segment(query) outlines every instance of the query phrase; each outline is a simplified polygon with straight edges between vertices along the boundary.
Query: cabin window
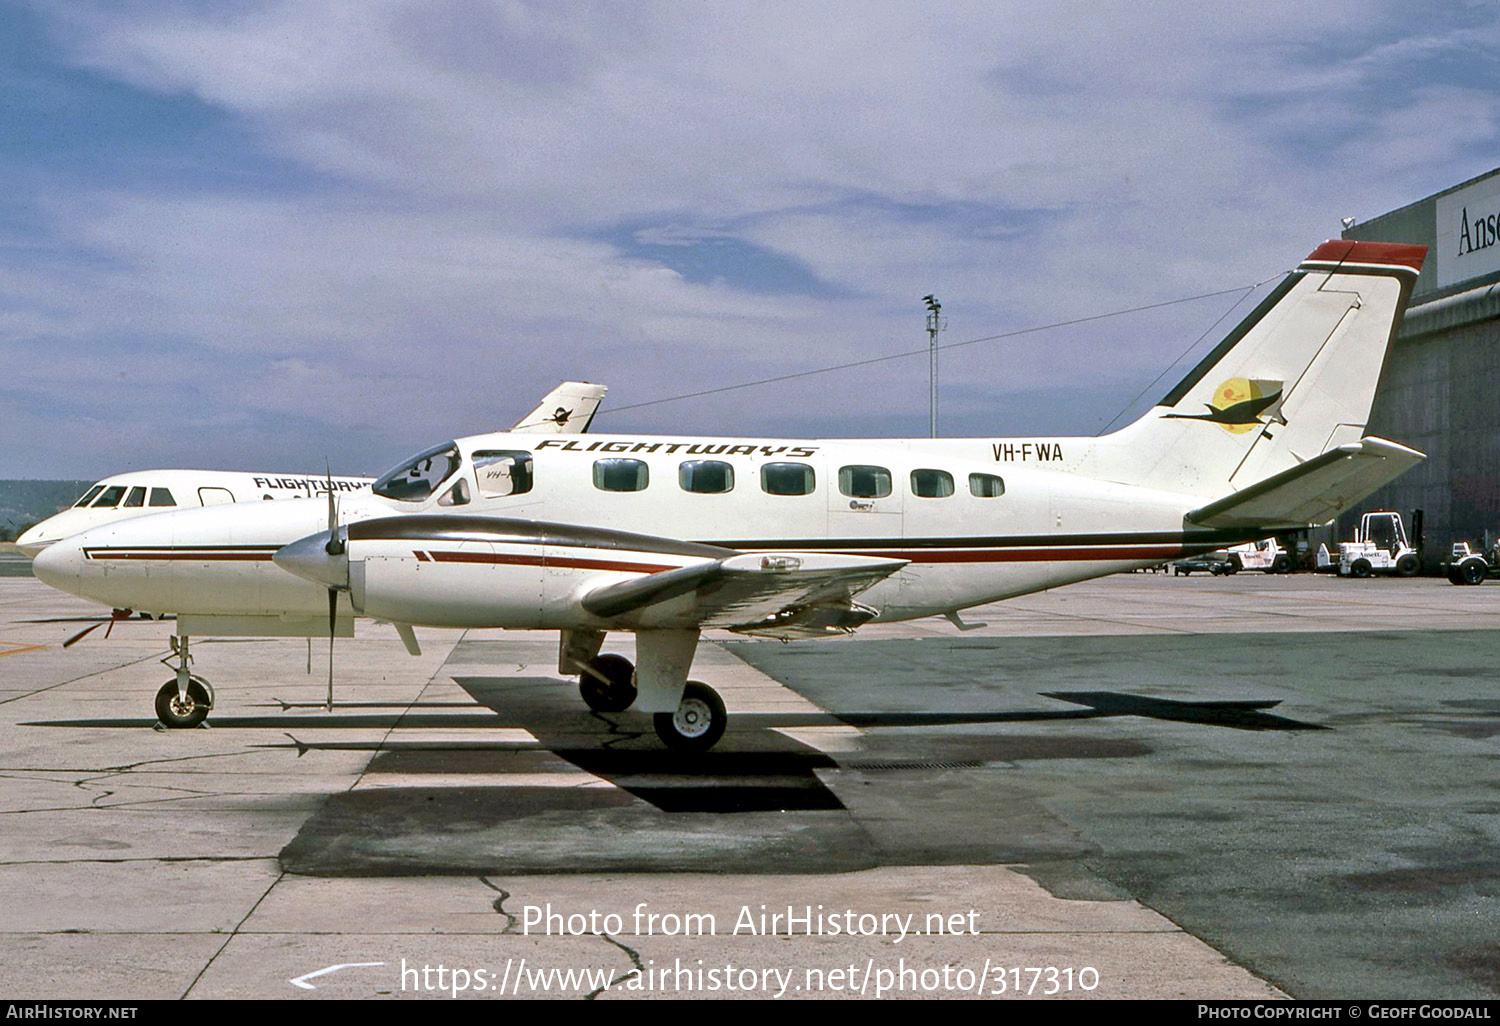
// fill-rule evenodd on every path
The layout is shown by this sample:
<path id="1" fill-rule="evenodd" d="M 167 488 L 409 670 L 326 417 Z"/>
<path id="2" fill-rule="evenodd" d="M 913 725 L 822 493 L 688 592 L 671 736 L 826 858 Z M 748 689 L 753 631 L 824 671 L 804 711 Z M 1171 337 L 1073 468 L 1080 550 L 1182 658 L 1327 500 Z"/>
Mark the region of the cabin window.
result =
<path id="1" fill-rule="evenodd" d="M 134 486 L 130 490 L 123 504 L 127 508 L 138 508 L 143 506 L 145 501 L 146 491 L 145 486 Z"/>
<path id="2" fill-rule="evenodd" d="M 100 497 L 92 504 L 92 508 L 113 508 L 117 506 L 127 490 L 125 486 L 111 486 L 106 488 Z"/>
<path id="3" fill-rule="evenodd" d="M 1005 490 L 1003 479 L 994 475 L 973 473 L 969 475 L 969 487 L 972 495 L 983 498 L 1004 496 Z"/>
<path id="4" fill-rule="evenodd" d="M 97 484 L 92 487 L 74 504 L 74 508 L 79 508 L 87 506 L 103 489 L 105 485 Z"/>
<path id="5" fill-rule="evenodd" d="M 171 507 L 176 506 L 176 502 L 170 490 L 166 488 L 158 487 L 153 487 L 150 492 L 149 505 L 152 507 Z"/>
<path id="6" fill-rule="evenodd" d="M 768 463 L 761 466 L 761 482 L 763 490 L 768 494 L 793 496 L 811 494 L 815 488 L 815 473 L 812 466 L 799 463 Z"/>
<path id="7" fill-rule="evenodd" d="M 682 462 L 679 467 L 679 483 L 682 489 L 689 492 L 709 494 L 729 493 L 734 487 L 734 473 L 732 465 L 726 462 L 705 460 Z"/>
<path id="8" fill-rule="evenodd" d="M 439 506 L 448 507 L 468 504 L 471 500 L 471 493 L 466 478 L 460 478 L 438 501 Z"/>
<path id="9" fill-rule="evenodd" d="M 460 465 L 460 456 L 455 444 L 450 442 L 425 451 L 383 475 L 371 486 L 374 494 L 397 501 L 418 502 L 429 499 Z"/>
<path id="10" fill-rule="evenodd" d="M 531 451 L 511 450 L 476 451 L 472 457 L 481 496 L 490 498 L 524 494 L 533 489 L 533 459 Z"/>
<path id="11" fill-rule="evenodd" d="M 955 490 L 954 480 L 951 474 L 945 471 L 933 469 L 918 469 L 912 471 L 910 479 L 912 495 L 921 498 L 945 498 L 953 495 Z"/>
<path id="12" fill-rule="evenodd" d="M 643 490 L 647 487 L 649 476 L 648 466 L 644 461 L 621 458 L 597 460 L 593 466 L 593 479 L 595 486 L 601 490 L 619 492 L 631 492 Z"/>
<path id="13" fill-rule="evenodd" d="M 891 472 L 886 468 L 874 466 L 844 466 L 839 471 L 839 489 L 843 495 L 856 498 L 883 498 L 889 496 L 892 491 Z"/>

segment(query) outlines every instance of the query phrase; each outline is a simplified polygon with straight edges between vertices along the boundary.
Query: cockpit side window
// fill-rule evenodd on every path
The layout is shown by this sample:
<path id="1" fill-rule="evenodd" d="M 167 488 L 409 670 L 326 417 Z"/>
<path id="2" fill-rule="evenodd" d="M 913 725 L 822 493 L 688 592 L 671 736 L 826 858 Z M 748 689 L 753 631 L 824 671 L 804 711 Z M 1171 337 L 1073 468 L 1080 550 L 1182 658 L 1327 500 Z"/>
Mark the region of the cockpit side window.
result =
<path id="1" fill-rule="evenodd" d="M 171 507 L 177 505 L 171 492 L 168 488 L 158 487 L 152 487 L 150 494 L 149 505 L 152 507 Z"/>
<path id="2" fill-rule="evenodd" d="M 485 497 L 500 497 L 529 493 L 533 487 L 533 460 L 531 451 L 515 450 L 489 450 L 474 452 L 472 458 L 481 495 Z"/>
<path id="3" fill-rule="evenodd" d="M 389 499 L 406 502 L 419 502 L 427 499 L 456 471 L 460 463 L 460 456 L 456 445 L 450 442 L 428 450 L 381 476 L 372 487 L 373 493 Z"/>
<path id="4" fill-rule="evenodd" d="M 136 508 L 144 506 L 146 494 L 146 490 L 144 486 L 134 486 L 130 490 L 123 504 L 124 508 Z"/>
<path id="5" fill-rule="evenodd" d="M 88 506 L 99 494 L 104 488 L 104 484 L 95 484 L 74 504 L 74 508 L 80 508 Z"/>
<path id="6" fill-rule="evenodd" d="M 472 500 L 467 478 L 459 478 L 453 485 L 438 501 L 438 505 L 446 507 L 467 504 Z"/>
<path id="7" fill-rule="evenodd" d="M 97 500 L 92 504 L 92 508 L 113 508 L 117 506 L 127 490 L 126 486 L 111 486 L 106 488 Z"/>

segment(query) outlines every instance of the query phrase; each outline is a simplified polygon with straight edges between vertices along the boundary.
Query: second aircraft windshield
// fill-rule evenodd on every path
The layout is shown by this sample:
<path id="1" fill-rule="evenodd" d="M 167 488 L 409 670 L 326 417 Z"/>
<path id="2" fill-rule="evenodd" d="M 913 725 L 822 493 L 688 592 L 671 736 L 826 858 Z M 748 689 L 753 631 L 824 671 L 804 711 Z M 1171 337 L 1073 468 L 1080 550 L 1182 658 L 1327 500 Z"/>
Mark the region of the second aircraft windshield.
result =
<path id="1" fill-rule="evenodd" d="M 450 442 L 428 450 L 381 476 L 372 487 L 374 494 L 398 501 L 413 502 L 422 501 L 430 497 L 459 466 L 461 461 L 456 443 Z"/>

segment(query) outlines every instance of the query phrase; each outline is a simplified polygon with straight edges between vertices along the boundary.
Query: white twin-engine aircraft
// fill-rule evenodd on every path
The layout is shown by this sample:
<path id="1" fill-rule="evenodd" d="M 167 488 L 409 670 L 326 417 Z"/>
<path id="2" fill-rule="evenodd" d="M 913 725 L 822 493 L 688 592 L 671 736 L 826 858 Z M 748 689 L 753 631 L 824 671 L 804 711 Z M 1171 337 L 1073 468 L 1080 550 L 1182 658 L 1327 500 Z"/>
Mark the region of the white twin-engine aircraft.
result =
<path id="1" fill-rule="evenodd" d="M 190 635 L 350 636 L 354 615 L 390 621 L 415 651 L 413 626 L 560 630 L 559 673 L 579 674 L 582 697 L 595 710 L 653 713 L 656 732 L 673 749 L 707 750 L 726 728 L 724 704 L 710 686 L 687 678 L 704 628 L 786 639 L 846 633 L 867 622 L 944 615 L 956 623 L 964 608 L 1322 523 L 1425 457 L 1412 449 L 1363 434 L 1383 360 L 1426 252 L 1421 246 L 1331 240 L 1321 245 L 1153 409 L 1121 431 L 1095 438 L 814 441 L 496 433 L 439 444 L 382 476 L 368 493 L 185 511 L 100 527 L 49 546 L 34 562 L 35 575 L 52 586 L 111 606 L 177 613 L 176 674 L 157 694 L 156 712 L 168 726 L 196 725 L 213 705 L 212 689 L 188 669 Z M 599 652 L 609 631 L 634 631 L 638 664 Z"/>
<path id="2" fill-rule="evenodd" d="M 313 497 L 332 490 L 340 493 L 368 489 L 374 478 L 321 475 L 191 470 L 144 470 L 115 475 L 94 483 L 74 505 L 48 518 L 22 533 L 15 544 L 26 556 L 33 557 L 56 540 L 106 523 L 178 509 L 204 507 L 244 501 Z M 581 433 L 586 431 L 607 389 L 603 386 L 580 382 L 564 382 L 512 428 L 511 432 Z"/>

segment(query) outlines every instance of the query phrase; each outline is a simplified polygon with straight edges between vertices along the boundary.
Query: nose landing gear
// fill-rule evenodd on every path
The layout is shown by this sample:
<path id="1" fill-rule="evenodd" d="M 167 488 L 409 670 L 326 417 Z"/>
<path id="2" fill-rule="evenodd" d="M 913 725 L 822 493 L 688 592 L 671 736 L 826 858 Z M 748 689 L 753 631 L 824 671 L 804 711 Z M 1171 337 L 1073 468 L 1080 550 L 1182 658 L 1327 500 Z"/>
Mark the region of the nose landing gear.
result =
<path id="1" fill-rule="evenodd" d="M 204 722 L 214 703 L 213 689 L 206 680 L 190 673 L 191 656 L 189 649 L 189 638 L 185 635 L 174 635 L 171 639 L 172 656 L 162 659 L 162 663 L 175 671 L 174 677 L 163 685 L 156 695 L 154 709 L 160 725 L 165 728 L 176 729 L 196 727 Z"/>

